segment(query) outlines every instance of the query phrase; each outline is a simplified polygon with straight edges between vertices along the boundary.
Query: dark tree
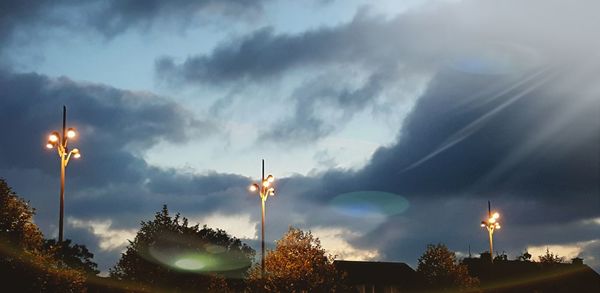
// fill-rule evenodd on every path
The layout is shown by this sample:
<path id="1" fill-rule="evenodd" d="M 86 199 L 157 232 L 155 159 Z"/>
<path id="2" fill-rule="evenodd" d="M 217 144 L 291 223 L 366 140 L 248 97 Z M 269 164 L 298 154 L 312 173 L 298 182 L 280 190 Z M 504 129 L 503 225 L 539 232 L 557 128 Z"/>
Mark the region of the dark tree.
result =
<path id="1" fill-rule="evenodd" d="M 539 262 L 542 264 L 548 265 L 555 264 L 564 263 L 564 257 L 560 257 L 556 254 L 552 254 L 547 247 L 546 251 L 547 252 L 543 255 L 538 256 Z"/>
<path id="2" fill-rule="evenodd" d="M 29 204 L 14 193 L 4 180 L 0 178 L 0 275 L 4 281 L 10 282 L 11 288 L 14 292 L 76 292 L 85 291 L 84 283 L 86 279 L 81 272 L 63 267 L 52 256 L 44 254 L 42 247 L 43 236 L 37 225 L 33 224 L 34 209 Z"/>
<path id="3" fill-rule="evenodd" d="M 94 255 L 89 251 L 85 245 L 75 244 L 72 245 L 70 239 L 65 240 L 61 243 L 57 243 L 57 241 L 52 239 L 46 239 L 43 244 L 43 249 L 46 254 L 52 256 L 63 263 L 66 267 L 83 272 L 88 275 L 97 275 L 100 271 L 96 268 L 98 267 L 96 263 L 92 261 Z"/>
<path id="4" fill-rule="evenodd" d="M 495 257 L 494 258 L 494 262 L 505 261 L 509 260 L 508 259 L 508 255 L 504 252 L 503 253 L 498 255 Z"/>
<path id="5" fill-rule="evenodd" d="M 445 245 L 441 244 L 434 245 L 430 244 L 423 255 L 418 260 L 418 264 L 417 271 L 422 277 L 428 287 L 434 289 L 440 289 L 463 290 L 468 291 L 476 288 L 480 285 L 478 279 L 470 276 L 466 266 L 458 263 L 454 252 L 450 251 Z"/>
<path id="6" fill-rule="evenodd" d="M 166 204 L 161 211 L 156 213 L 154 220 L 141 223 L 141 227 L 133 241 L 132 240 L 115 267 L 110 270 L 110 275 L 126 284 L 132 288 L 141 288 L 147 290 L 190 291 L 227 291 L 225 278 L 234 278 L 241 279 L 250 266 L 254 256 L 254 250 L 236 238 L 230 236 L 223 230 L 204 227 L 200 229 L 198 225 L 189 226 L 187 218 L 181 218 L 179 214 L 170 217 Z"/>
<path id="7" fill-rule="evenodd" d="M 254 291 L 263 292 L 340 292 L 344 291 L 343 284 L 344 275 L 333 266 L 333 257 L 329 256 L 320 244 L 320 240 L 310 233 L 291 227 L 285 235 L 277 242 L 275 250 L 269 252 L 265 258 L 265 278 L 261 277 L 261 268 L 258 264 L 251 269 L 249 276 L 249 284 Z"/>

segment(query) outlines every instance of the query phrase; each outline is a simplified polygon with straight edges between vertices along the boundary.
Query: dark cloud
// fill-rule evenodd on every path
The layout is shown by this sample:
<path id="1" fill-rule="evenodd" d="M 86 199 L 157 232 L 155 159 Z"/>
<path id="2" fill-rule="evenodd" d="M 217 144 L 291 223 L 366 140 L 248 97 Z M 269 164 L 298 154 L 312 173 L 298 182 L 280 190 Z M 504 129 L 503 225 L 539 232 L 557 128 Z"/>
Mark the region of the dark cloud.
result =
<path id="1" fill-rule="evenodd" d="M 272 28 L 261 29 L 243 38 L 222 44 L 210 54 L 190 57 L 181 64 L 176 64 L 172 58 L 166 57 L 158 59 L 156 67 L 159 76 L 176 81 L 192 83 L 199 82 L 210 84 L 224 84 L 242 81 L 259 81 L 275 77 L 286 71 L 301 68 L 321 67 L 329 64 L 358 62 L 368 66 L 376 66 L 383 61 L 396 59 L 400 52 L 390 51 L 390 48 L 400 48 L 391 44 L 381 47 L 373 45 L 380 43 L 384 37 L 393 42 L 395 34 L 391 25 L 384 21 L 379 21 L 359 15 L 351 23 L 331 28 L 322 28 L 294 35 L 282 34 L 276 34 Z M 380 62 L 373 64 L 378 58 Z"/>
<path id="2" fill-rule="evenodd" d="M 86 160 L 72 164 L 85 167 L 76 173 L 88 184 L 92 184 L 89 179 L 100 185 L 110 182 L 132 181 L 141 179 L 138 170 L 146 168 L 145 162 L 135 155 L 161 141 L 182 142 L 188 139 L 189 135 L 200 133 L 207 135 L 213 132 L 209 122 L 197 120 L 179 105 L 148 93 L 121 90 L 101 85 L 78 83 L 65 78 L 54 79 L 35 74 L 15 74 L 5 73 L 0 76 L 0 87 L 4 89 L 2 93 L 2 112 L 4 133 L 8 137 L 21 137 L 22 133 L 33 134 L 26 138 L 7 140 L 0 148 L 1 153 L 20 154 L 13 156 L 5 156 L 0 160 L 4 166 L 23 168 L 40 168 L 39 162 L 48 161 L 47 154 L 39 153 L 39 146 L 51 130 L 60 128 L 62 113 L 62 105 L 68 105 L 68 124 L 78 128 L 85 139 L 72 141 L 73 145 L 81 149 Z M 48 172 L 55 171 L 46 162 L 41 169 Z M 115 168 L 111 166 L 114 161 L 121 162 L 121 168 Z M 84 168 L 89 165 L 95 168 Z"/>

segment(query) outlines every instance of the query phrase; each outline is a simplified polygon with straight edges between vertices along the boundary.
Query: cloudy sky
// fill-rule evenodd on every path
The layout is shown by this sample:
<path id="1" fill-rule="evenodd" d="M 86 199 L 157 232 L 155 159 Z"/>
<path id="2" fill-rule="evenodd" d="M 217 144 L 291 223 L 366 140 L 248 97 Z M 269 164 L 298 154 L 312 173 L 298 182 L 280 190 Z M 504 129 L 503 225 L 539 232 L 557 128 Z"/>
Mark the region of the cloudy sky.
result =
<path id="1" fill-rule="evenodd" d="M 259 248 L 260 198 L 247 192 L 247 186 L 260 176 L 260 159 L 266 159 L 266 171 L 277 177 L 277 195 L 267 201 L 267 239 L 271 244 L 291 225 L 313 231 L 331 253 L 348 260 L 400 261 L 413 265 L 428 243 L 443 242 L 462 256 L 487 250 L 487 233 L 478 226 L 485 217 L 488 199 L 501 214 L 502 229 L 495 234 L 495 250 L 512 258 L 527 250 L 537 257 L 548 247 L 562 256 L 584 258 L 584 262 L 600 271 L 600 193 L 599 189 L 600 119 L 600 23 L 597 19 L 599 1 L 493 1 L 293 0 L 109 1 L 32 1 L 12 0 L 0 2 L 0 123 L 3 136 L 0 146 L 0 175 L 37 209 L 36 221 L 48 238 L 58 235 L 59 164 L 55 153 L 44 148 L 48 132 L 60 128 L 62 104 L 68 106 L 68 124 L 80 132 L 73 144 L 82 150 L 82 159 L 68 164 L 65 236 L 90 247 L 103 272 L 113 265 L 143 220 L 150 220 L 163 204 L 194 222 L 222 229 Z"/>

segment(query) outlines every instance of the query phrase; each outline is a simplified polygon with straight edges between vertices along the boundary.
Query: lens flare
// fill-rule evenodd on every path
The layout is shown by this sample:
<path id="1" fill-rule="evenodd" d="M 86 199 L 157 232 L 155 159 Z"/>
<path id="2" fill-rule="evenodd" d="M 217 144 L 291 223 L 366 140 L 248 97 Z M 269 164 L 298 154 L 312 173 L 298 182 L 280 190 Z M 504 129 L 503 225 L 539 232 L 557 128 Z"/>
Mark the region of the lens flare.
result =
<path id="1" fill-rule="evenodd" d="M 376 191 L 360 191 L 356 192 L 347 193 L 336 196 L 330 203 L 333 208 L 340 213 L 351 216 L 365 218 L 378 218 L 401 214 L 409 208 L 409 203 L 407 199 L 399 195 L 391 193 Z"/>
<path id="2" fill-rule="evenodd" d="M 194 237 L 183 236 L 171 233 L 166 233 L 158 238 L 155 244 L 149 247 L 141 256 L 147 260 L 173 269 L 193 273 L 204 274 L 208 274 L 217 272 L 222 274 L 231 275 L 231 277 L 239 277 L 239 271 L 250 267 L 251 262 L 246 255 L 239 251 L 229 251 L 225 246 L 213 244 Z"/>

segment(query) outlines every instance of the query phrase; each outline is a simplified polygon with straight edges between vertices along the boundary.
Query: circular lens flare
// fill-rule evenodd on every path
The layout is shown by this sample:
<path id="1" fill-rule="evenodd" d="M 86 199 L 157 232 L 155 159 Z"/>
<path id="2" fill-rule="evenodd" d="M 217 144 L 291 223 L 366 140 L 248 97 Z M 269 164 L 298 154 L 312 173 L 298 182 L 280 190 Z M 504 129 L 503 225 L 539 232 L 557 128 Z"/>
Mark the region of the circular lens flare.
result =
<path id="1" fill-rule="evenodd" d="M 330 203 L 336 211 L 346 215 L 364 218 L 381 218 L 394 215 L 401 214 L 409 208 L 409 201 L 402 196 L 391 193 L 376 191 L 359 191 L 355 192 L 347 193 L 336 196 Z"/>

